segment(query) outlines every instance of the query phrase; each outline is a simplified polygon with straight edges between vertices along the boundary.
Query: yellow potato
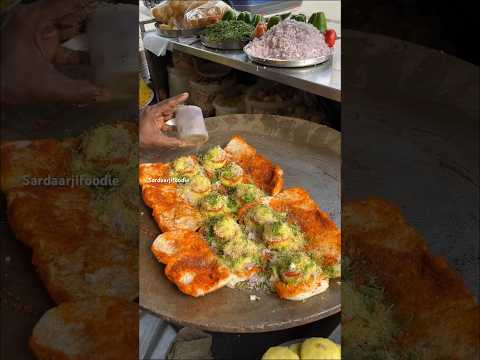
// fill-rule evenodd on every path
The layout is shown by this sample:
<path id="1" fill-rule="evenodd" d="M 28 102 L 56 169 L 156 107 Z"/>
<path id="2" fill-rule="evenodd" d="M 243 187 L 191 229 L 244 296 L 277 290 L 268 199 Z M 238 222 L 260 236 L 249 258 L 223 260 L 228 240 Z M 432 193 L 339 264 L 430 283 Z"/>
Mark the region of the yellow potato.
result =
<path id="1" fill-rule="evenodd" d="M 300 353 L 301 343 L 295 343 L 297 344 L 293 344 L 289 346 L 290 351 L 291 350 L 300 356 Z"/>
<path id="2" fill-rule="evenodd" d="M 266 353 L 262 356 L 262 360 L 298 360 L 300 359 L 298 355 L 287 347 L 281 346 L 276 346 L 268 349 Z"/>
<path id="3" fill-rule="evenodd" d="M 302 343 L 300 350 L 300 358 L 303 360 L 341 360 L 341 347 L 337 344 L 328 339 L 322 338 L 309 338 Z"/>

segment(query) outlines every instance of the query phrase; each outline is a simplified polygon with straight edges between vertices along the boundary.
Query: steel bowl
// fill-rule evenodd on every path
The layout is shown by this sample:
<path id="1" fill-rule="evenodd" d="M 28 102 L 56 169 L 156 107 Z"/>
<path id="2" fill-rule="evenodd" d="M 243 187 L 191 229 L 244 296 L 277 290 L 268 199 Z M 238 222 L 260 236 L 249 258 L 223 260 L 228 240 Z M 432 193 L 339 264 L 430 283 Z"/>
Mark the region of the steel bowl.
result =
<path id="1" fill-rule="evenodd" d="M 214 49 L 223 50 L 241 50 L 251 41 L 250 39 L 246 40 L 227 40 L 215 42 L 207 40 L 206 36 L 200 35 L 200 39 L 202 44 L 206 47 Z"/>

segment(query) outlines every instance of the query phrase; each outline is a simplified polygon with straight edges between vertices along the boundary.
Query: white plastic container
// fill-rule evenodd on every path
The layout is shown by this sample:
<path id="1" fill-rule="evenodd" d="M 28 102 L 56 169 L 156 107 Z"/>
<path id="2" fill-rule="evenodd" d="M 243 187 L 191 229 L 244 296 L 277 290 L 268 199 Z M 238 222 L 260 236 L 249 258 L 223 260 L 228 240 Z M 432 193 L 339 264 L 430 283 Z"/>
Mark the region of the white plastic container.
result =
<path id="1" fill-rule="evenodd" d="M 175 121 L 179 139 L 184 140 L 189 145 L 200 145 L 208 141 L 208 134 L 201 109 L 197 106 L 185 105 L 181 105 L 176 108 Z"/>
<path id="2" fill-rule="evenodd" d="M 138 78 L 139 64 L 138 47 L 138 6 L 123 4 L 105 4 L 90 15 L 87 27 L 87 33 L 91 65 L 93 69 L 93 79 L 96 84 L 109 90 L 113 98 L 125 98 L 136 97 L 138 92 Z"/>

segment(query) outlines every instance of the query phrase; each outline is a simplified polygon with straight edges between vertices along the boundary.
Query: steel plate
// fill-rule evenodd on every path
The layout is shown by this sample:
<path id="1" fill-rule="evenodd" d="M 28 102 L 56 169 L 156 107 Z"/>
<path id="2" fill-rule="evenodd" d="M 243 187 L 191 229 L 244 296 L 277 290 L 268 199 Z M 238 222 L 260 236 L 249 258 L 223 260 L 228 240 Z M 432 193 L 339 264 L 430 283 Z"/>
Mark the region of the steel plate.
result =
<path id="1" fill-rule="evenodd" d="M 326 62 L 331 59 L 332 59 L 333 55 L 332 54 L 320 57 L 308 59 L 300 60 L 281 60 L 260 58 L 249 54 L 247 47 L 242 48 L 246 54 L 251 61 L 264 65 L 276 67 L 296 68 L 317 65 Z"/>
<path id="2" fill-rule="evenodd" d="M 150 246 L 159 231 L 151 216 L 151 210 L 145 207 L 141 213 L 140 228 L 140 306 L 170 321 L 183 325 L 193 326 L 212 331 L 231 332 L 262 332 L 290 328 L 315 321 L 340 311 L 340 287 L 337 280 L 332 280 L 328 290 L 303 302 L 286 301 L 270 294 L 224 288 L 201 298 L 192 298 L 181 293 L 163 274 L 164 266 L 158 263 L 150 252 Z M 340 227 L 340 134 L 333 129 L 303 120 L 270 115 L 231 115 L 206 119 L 210 137 L 209 141 L 199 149 L 201 151 L 214 145 L 225 145 L 233 135 L 240 134 L 262 154 L 281 166 L 285 173 L 285 187 L 299 186 L 306 188 L 322 209 L 328 212 L 335 223 Z M 159 161 L 168 162 L 179 156 L 196 151 L 191 149 L 171 150 L 160 153 L 142 154 L 141 162 Z M 261 298 L 257 301 L 251 301 L 249 294 L 256 294 Z"/>
<path id="3" fill-rule="evenodd" d="M 202 44 L 206 47 L 221 50 L 241 50 L 251 41 L 249 40 L 240 41 L 238 40 L 228 40 L 217 42 L 208 41 L 204 36 L 200 35 L 200 39 Z"/>
<path id="4" fill-rule="evenodd" d="M 195 36 L 199 35 L 203 28 L 193 29 L 173 29 L 169 30 L 163 29 L 160 28 L 159 23 L 155 23 L 155 26 L 159 34 L 164 37 L 175 38 L 190 36 Z"/>

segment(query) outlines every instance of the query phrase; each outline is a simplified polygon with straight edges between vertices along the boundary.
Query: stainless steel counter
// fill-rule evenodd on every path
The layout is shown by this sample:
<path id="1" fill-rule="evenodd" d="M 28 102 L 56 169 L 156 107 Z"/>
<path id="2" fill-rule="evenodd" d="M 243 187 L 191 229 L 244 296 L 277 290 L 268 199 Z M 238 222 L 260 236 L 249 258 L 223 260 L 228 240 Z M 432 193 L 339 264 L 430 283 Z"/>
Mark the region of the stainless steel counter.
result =
<path id="1" fill-rule="evenodd" d="M 331 61 L 312 67 L 292 69 L 269 67 L 258 65 L 250 61 L 244 52 L 240 50 L 229 51 L 209 49 L 202 45 L 199 41 L 189 45 L 171 38 L 168 49 L 178 51 L 207 60 L 231 67 L 235 69 L 253 74 L 263 78 L 275 81 L 327 98 L 340 102 L 341 100 L 341 71 L 334 68 Z"/>

